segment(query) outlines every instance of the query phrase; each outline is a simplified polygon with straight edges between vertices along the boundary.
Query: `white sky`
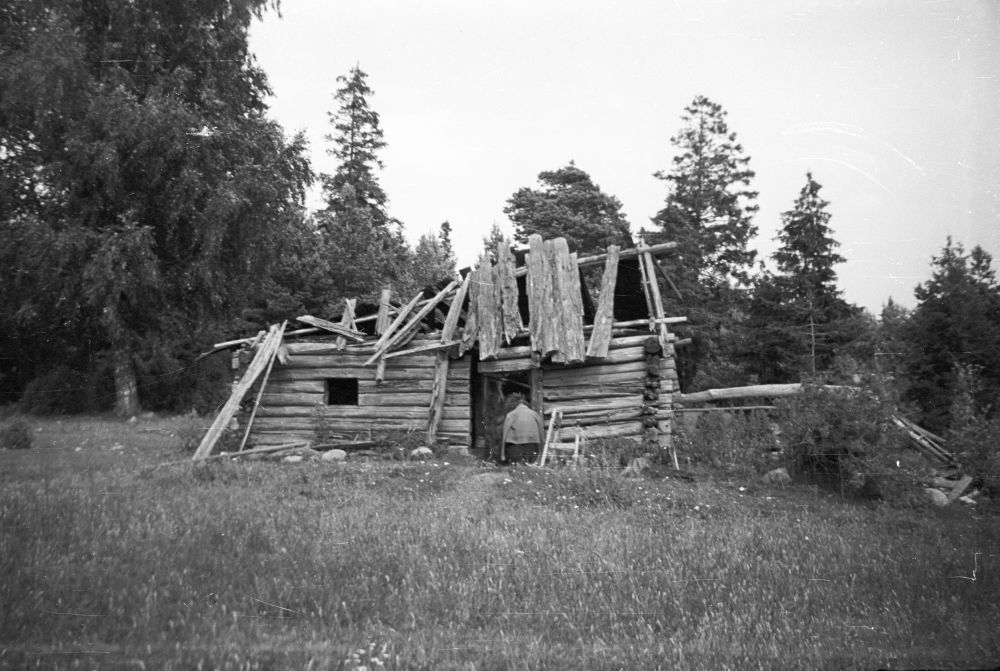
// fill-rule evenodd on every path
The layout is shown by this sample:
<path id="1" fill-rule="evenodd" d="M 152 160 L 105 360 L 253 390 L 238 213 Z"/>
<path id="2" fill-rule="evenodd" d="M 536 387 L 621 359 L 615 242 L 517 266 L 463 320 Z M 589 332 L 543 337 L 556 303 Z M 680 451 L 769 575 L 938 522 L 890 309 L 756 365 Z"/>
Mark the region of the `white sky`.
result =
<path id="1" fill-rule="evenodd" d="M 661 208 L 667 192 L 653 172 L 670 167 L 682 109 L 700 93 L 722 105 L 755 170 L 759 202 L 757 250 L 769 257 L 782 212 L 790 209 L 810 170 L 830 202 L 831 225 L 847 262 L 837 268 L 847 299 L 877 312 L 888 297 L 912 307 L 914 286 L 930 276 L 930 261 L 950 234 L 970 248 L 977 243 L 1000 258 L 1000 3 L 992 0 L 727 1 L 459 0 L 283 0 L 280 17 L 273 12 L 251 30 L 251 45 L 274 90 L 271 113 L 290 132 L 305 131 L 317 173 L 335 170 L 325 139 L 337 78 L 358 63 L 366 73 L 386 141 L 380 180 L 389 197 L 389 212 L 404 222 L 411 241 L 449 219 L 460 264 L 472 264 L 492 223 L 512 232 L 502 209 L 510 195 L 521 186 L 536 186 L 537 173 L 575 161 L 606 192 L 620 198 L 635 233 Z M 319 206 L 318 189 L 309 204 Z"/>

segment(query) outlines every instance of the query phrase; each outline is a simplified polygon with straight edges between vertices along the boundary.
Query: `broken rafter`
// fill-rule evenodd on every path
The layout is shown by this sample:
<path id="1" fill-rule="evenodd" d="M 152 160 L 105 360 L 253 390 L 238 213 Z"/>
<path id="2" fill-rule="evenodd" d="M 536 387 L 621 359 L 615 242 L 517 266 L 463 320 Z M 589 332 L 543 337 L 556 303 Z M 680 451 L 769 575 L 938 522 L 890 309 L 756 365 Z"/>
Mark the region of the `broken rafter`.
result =
<path id="1" fill-rule="evenodd" d="M 334 323 L 326 320 L 309 315 L 304 315 L 296 318 L 297 321 L 308 324 L 314 327 L 322 329 L 353 340 L 356 342 L 364 342 L 364 333 Z"/>
<path id="2" fill-rule="evenodd" d="M 387 333 L 383 335 L 376 347 L 373 355 L 363 365 L 370 365 L 385 354 L 392 346 L 401 342 L 408 336 L 412 336 L 424 317 L 428 314 L 458 286 L 457 281 L 452 281 L 433 298 L 426 302 L 422 308 L 401 328 L 394 331 L 393 327 L 400 322 L 405 313 L 400 314 Z M 415 301 L 411 301 L 411 305 L 415 305 Z"/>

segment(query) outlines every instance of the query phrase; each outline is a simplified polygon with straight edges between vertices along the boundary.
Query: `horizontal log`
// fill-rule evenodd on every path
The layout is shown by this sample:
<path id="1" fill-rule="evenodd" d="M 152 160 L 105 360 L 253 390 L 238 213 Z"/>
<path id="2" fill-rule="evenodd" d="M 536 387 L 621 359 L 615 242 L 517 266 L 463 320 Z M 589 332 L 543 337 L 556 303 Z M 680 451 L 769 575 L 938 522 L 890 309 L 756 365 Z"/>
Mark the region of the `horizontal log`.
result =
<path id="1" fill-rule="evenodd" d="M 583 437 L 590 439 L 622 438 L 642 435 L 644 428 L 641 421 L 632 421 L 612 424 L 601 424 L 589 426 L 573 427 L 564 427 L 561 434 L 562 439 L 574 436 L 578 429 Z"/>
<path id="2" fill-rule="evenodd" d="M 615 385 L 565 387 L 548 387 L 543 389 L 543 400 L 547 404 L 571 403 L 577 401 L 583 401 L 592 402 L 596 399 L 614 399 L 624 397 L 641 396 L 644 386 L 640 382 L 632 381 Z"/>
<path id="3" fill-rule="evenodd" d="M 272 379 L 280 381 L 291 380 L 356 379 L 360 381 L 375 381 L 376 367 L 370 367 L 359 368 L 343 367 L 278 368 L 272 371 Z M 424 368 L 393 368 L 388 366 L 385 375 L 385 380 L 433 380 L 434 369 L 430 367 Z"/>
<path id="4" fill-rule="evenodd" d="M 357 407 L 368 407 L 403 406 L 403 407 L 428 406 L 430 401 L 430 392 L 405 392 L 382 391 L 374 393 L 359 394 Z M 326 396 L 325 392 L 285 393 L 265 392 L 261 399 L 261 407 L 301 406 L 310 408 L 319 405 L 326 405 Z M 446 395 L 445 400 L 446 406 L 469 406 L 471 402 L 471 397 L 467 390 L 462 394 L 455 393 Z"/>
<path id="5" fill-rule="evenodd" d="M 802 385 L 798 383 L 791 384 L 774 384 L 715 389 L 687 394 L 680 395 L 679 402 L 684 403 L 691 403 L 724 400 L 789 396 L 802 393 Z M 827 385 L 823 389 L 832 390 L 846 390 L 855 388 L 847 386 Z"/>
<path id="6" fill-rule="evenodd" d="M 416 419 L 389 418 L 378 420 L 368 420 L 353 418 L 331 419 L 325 422 L 325 429 L 335 433 L 359 433 L 393 431 L 401 430 L 408 431 L 426 431 L 428 418 Z M 294 417 L 258 417 L 255 421 L 254 430 L 291 433 L 296 432 L 313 432 L 316 424 L 312 418 Z M 452 419 L 442 419 L 440 430 L 444 432 L 460 432 L 469 430 L 471 425 L 470 420 Z"/>
<path id="7" fill-rule="evenodd" d="M 304 354 L 290 355 L 287 363 L 280 368 L 296 368 L 315 367 L 334 368 L 338 367 L 349 368 L 370 368 L 374 370 L 374 366 L 366 366 L 365 361 L 369 358 L 362 354 L 342 353 L 337 352 L 326 355 Z M 412 354 L 405 357 L 400 357 L 386 361 L 386 370 L 389 371 L 395 368 L 418 368 L 425 367 L 432 368 L 435 364 L 435 356 L 431 354 Z"/>
<path id="8" fill-rule="evenodd" d="M 478 372 L 483 373 L 501 373 L 528 370 L 532 369 L 532 362 L 530 358 L 515 358 L 511 359 L 480 361 L 478 362 L 477 367 Z"/>
<path id="9" fill-rule="evenodd" d="M 574 426 L 584 426 L 611 425 L 641 419 L 642 415 L 638 409 L 624 409 L 604 412 L 593 411 L 591 412 L 568 414 L 564 415 L 562 423 L 563 427 Z"/>
<path id="10" fill-rule="evenodd" d="M 303 441 L 314 442 L 315 436 L 313 432 L 308 430 L 292 431 L 282 431 L 258 430 L 255 425 L 252 442 L 256 446 L 283 447 L 289 443 L 296 441 Z M 466 430 L 460 431 L 438 432 L 438 442 L 456 446 L 470 447 L 471 443 L 471 433 Z M 344 434 L 343 441 L 352 441 L 357 437 L 365 438 L 366 443 L 369 436 L 368 431 Z"/>
<path id="11" fill-rule="evenodd" d="M 428 405 L 407 407 L 401 406 L 373 406 L 369 407 L 351 406 L 327 406 L 285 406 L 261 407 L 258 412 L 258 418 L 270 418 L 293 417 L 309 419 L 320 417 L 331 421 L 339 419 L 362 419 L 374 421 L 393 419 L 429 419 L 429 409 Z M 444 408 L 444 419 L 468 419 L 471 415 L 471 406 L 459 407 L 453 406 Z"/>
<path id="12" fill-rule="evenodd" d="M 610 411 L 630 408 L 637 409 L 641 408 L 643 404 L 642 395 L 632 395 L 624 397 L 608 399 L 601 403 L 595 403 L 593 399 L 585 399 L 581 401 L 573 402 L 569 401 L 560 403 L 546 403 L 544 413 L 547 416 L 557 409 L 562 411 L 564 415 L 603 411 Z"/>

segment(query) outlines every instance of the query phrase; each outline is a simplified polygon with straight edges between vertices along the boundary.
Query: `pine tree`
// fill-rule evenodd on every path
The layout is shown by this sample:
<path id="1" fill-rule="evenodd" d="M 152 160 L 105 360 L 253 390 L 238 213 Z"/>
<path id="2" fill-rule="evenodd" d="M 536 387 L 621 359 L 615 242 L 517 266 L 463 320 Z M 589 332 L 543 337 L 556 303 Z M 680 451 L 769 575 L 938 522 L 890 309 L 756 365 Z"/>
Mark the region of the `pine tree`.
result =
<path id="1" fill-rule="evenodd" d="M 621 202 L 616 198 L 606 194 L 592 180 L 588 174 L 570 161 L 569 165 L 554 171 L 545 171 L 538 175 L 539 189 L 521 188 L 511 196 L 504 210 L 515 227 L 515 240 L 526 245 L 529 235 L 538 234 L 547 239 L 562 237 L 566 239 L 571 251 L 586 253 L 603 252 L 610 243 L 628 247 L 632 245 L 628 222 L 621 210 Z"/>
<path id="2" fill-rule="evenodd" d="M 681 115 L 685 126 L 670 141 L 679 151 L 669 172 L 659 171 L 654 176 L 669 184 L 665 207 L 651 219 L 661 230 L 663 239 L 679 243 L 675 255 L 677 271 L 683 285 L 682 291 L 698 297 L 713 286 L 734 283 L 738 286 L 746 285 L 757 253 L 747 245 L 758 229 L 751 222 L 758 209 L 756 202 L 757 192 L 749 188 L 755 174 L 749 167 L 749 157 L 745 156 L 735 133 L 730 131 L 726 122 L 726 113 L 720 105 L 703 96 L 697 96 Z"/>
<path id="3" fill-rule="evenodd" d="M 502 244 L 509 244 L 508 240 L 496 222 L 491 225 L 490 233 L 482 238 L 483 248 L 492 255 L 494 259 L 498 256 L 497 251 Z"/>

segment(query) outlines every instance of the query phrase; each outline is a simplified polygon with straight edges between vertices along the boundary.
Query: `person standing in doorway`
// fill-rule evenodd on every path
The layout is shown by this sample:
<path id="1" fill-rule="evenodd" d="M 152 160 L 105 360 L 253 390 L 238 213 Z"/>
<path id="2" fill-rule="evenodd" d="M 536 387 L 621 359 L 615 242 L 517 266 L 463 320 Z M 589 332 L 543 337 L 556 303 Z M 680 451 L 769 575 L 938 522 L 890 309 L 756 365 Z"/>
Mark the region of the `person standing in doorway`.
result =
<path id="1" fill-rule="evenodd" d="M 503 425 L 501 444 L 501 463 L 510 463 L 533 462 L 537 457 L 544 438 L 543 420 L 540 414 L 527 405 L 524 395 L 518 391 L 511 395 L 511 400 L 517 404 L 506 416 Z"/>

